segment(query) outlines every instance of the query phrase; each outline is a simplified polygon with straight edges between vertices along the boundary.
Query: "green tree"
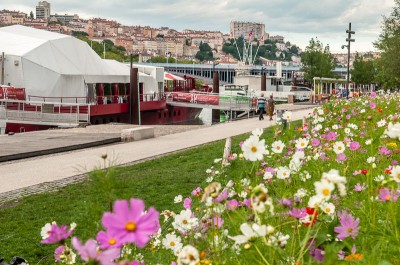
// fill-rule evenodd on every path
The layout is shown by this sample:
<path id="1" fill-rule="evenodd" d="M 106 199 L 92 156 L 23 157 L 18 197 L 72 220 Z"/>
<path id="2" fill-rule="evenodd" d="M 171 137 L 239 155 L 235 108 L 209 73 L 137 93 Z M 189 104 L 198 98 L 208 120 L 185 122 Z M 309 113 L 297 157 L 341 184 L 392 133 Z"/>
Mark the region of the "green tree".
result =
<path id="1" fill-rule="evenodd" d="M 374 83 L 375 83 L 376 68 L 373 60 L 367 60 L 365 59 L 369 56 L 362 56 L 357 53 L 355 59 L 353 63 L 353 68 L 350 72 L 352 81 L 353 81 L 358 84 L 368 85 Z"/>
<path id="2" fill-rule="evenodd" d="M 377 63 L 378 68 L 377 79 L 380 81 L 383 88 L 398 87 L 400 86 L 400 0 L 395 0 L 395 5 L 389 17 L 383 16 L 382 28 L 382 32 L 379 37 L 378 41 L 373 44 L 381 52 L 381 56 Z"/>
<path id="3" fill-rule="evenodd" d="M 302 61 L 303 65 L 302 70 L 304 72 L 304 76 L 306 80 L 312 81 L 314 77 L 334 77 L 332 70 L 334 70 L 335 65 L 333 56 L 331 54 L 328 45 L 324 47 L 322 43 L 317 39 L 312 38 L 309 43 L 305 50 L 305 51 L 302 55 Z"/>
<path id="4" fill-rule="evenodd" d="M 30 13 L 30 18 L 33 19 L 34 19 L 34 14 L 32 10 Z"/>
<path id="5" fill-rule="evenodd" d="M 213 55 L 211 48 L 207 43 L 203 43 L 201 42 L 199 46 L 199 52 L 196 53 L 195 58 L 199 60 L 200 61 L 210 61 L 214 60 Z"/>

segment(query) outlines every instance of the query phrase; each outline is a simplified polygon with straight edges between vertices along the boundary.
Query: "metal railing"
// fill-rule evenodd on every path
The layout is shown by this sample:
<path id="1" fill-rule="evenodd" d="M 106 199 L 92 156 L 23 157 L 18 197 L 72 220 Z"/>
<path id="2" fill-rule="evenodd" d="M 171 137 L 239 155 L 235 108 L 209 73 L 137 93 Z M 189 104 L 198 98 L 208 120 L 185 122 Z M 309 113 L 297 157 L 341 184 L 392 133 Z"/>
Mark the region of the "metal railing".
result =
<path id="1" fill-rule="evenodd" d="M 50 103 L 50 102 L 27 101 L 3 99 L 0 99 L 0 119 L 2 120 L 25 123 L 48 125 L 76 126 L 80 124 L 88 124 L 90 120 L 90 108 L 88 104 L 57 102 Z"/>

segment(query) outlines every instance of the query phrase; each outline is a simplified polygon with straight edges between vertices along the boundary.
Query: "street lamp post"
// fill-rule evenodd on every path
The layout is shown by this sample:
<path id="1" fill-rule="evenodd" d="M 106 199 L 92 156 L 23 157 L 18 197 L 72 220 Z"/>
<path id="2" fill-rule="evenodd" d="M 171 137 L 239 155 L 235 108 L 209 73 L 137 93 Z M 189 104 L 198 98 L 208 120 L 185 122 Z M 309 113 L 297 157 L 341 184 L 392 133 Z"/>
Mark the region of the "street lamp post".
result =
<path id="1" fill-rule="evenodd" d="M 350 72 L 349 74 L 350 58 L 350 43 L 355 41 L 355 39 L 351 39 L 351 35 L 354 34 L 355 34 L 355 32 L 351 30 L 351 23 L 349 23 L 349 29 L 345 32 L 348 33 L 348 37 L 346 38 L 347 44 L 348 45 L 343 45 L 341 46 L 343 50 L 346 46 L 347 48 L 348 53 L 347 56 L 347 72 L 346 89 L 346 96 L 348 100 L 349 94 L 349 78 Z"/>

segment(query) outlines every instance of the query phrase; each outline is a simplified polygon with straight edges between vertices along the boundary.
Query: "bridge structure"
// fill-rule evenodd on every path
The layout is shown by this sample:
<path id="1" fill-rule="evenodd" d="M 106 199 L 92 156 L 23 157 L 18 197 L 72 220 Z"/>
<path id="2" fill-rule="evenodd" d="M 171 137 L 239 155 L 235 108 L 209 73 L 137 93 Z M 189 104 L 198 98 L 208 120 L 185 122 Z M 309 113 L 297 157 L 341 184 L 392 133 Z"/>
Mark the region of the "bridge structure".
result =
<path id="1" fill-rule="evenodd" d="M 249 65 L 241 66 L 234 64 L 220 64 L 216 65 L 210 64 L 192 64 L 160 63 L 143 63 L 141 64 L 164 67 L 165 71 L 173 73 L 181 76 L 188 75 L 201 79 L 205 81 L 212 82 L 214 69 L 219 73 L 219 80 L 221 85 L 234 83 L 234 78 L 238 75 L 245 73 L 251 75 L 261 75 L 263 70 L 266 76 L 276 76 L 277 70 L 275 66 L 263 66 Z M 292 79 L 296 73 L 301 71 L 301 66 L 282 66 L 282 79 Z M 343 79 L 347 73 L 347 68 L 336 68 L 332 71 L 337 74 Z"/>

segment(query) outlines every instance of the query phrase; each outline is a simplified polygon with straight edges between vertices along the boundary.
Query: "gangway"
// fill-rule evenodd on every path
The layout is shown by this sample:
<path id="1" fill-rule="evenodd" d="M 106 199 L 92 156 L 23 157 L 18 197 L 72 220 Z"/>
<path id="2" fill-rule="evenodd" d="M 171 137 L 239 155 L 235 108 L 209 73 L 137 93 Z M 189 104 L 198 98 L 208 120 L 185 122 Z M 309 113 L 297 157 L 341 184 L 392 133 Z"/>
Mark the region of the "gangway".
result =
<path id="1" fill-rule="evenodd" d="M 75 103 L 28 101 L 22 100 L 0 99 L 0 120 L 4 122 L 41 125 L 64 127 L 75 127 L 84 124 L 90 124 L 90 109 L 87 104 Z"/>
<path id="2" fill-rule="evenodd" d="M 257 106 L 256 102 L 256 98 L 252 98 L 247 96 L 235 95 L 222 95 L 214 93 L 198 92 L 166 92 L 166 104 L 173 106 L 177 106 L 197 108 L 202 108 L 215 109 L 225 111 L 232 111 L 249 112 L 255 110 Z"/>

